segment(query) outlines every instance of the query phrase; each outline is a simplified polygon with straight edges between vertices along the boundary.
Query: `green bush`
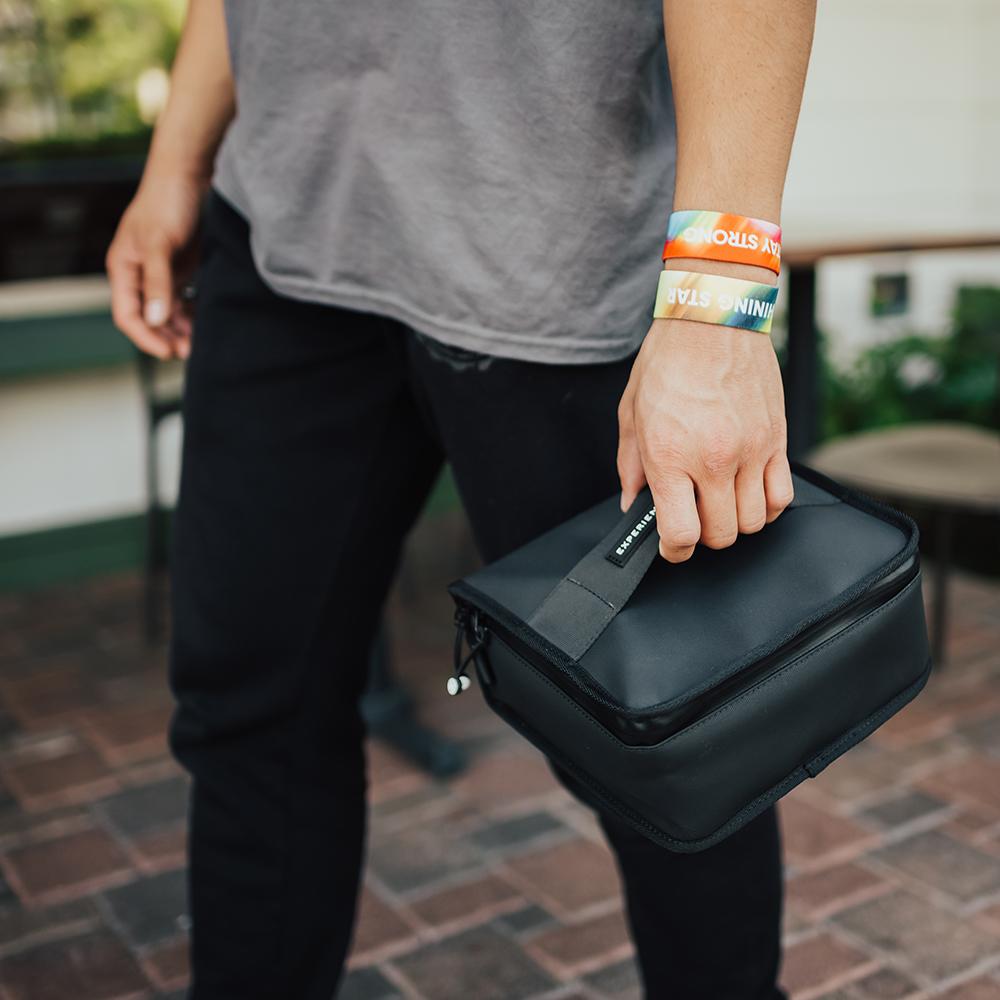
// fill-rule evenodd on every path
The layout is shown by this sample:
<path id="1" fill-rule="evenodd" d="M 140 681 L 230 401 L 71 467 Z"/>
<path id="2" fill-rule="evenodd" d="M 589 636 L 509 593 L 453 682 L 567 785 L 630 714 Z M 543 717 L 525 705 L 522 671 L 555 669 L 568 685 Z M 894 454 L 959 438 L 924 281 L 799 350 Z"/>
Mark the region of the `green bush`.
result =
<path id="1" fill-rule="evenodd" d="M 136 94 L 137 81 L 144 70 L 169 67 L 177 45 L 185 0 L 11 0 L 0 7 L 0 124 L 7 124 L 3 156 L 22 158 L 33 148 L 41 155 L 99 147 L 105 137 L 113 148 L 128 144 L 141 149 L 150 130 L 141 117 Z"/>
<path id="2" fill-rule="evenodd" d="M 958 292 L 951 334 L 942 338 L 913 333 L 891 343 L 869 347 L 847 371 L 839 371 L 824 360 L 822 375 L 822 433 L 825 438 L 911 421 L 954 420 L 995 428 L 1000 424 L 1000 287 L 963 287 Z"/>

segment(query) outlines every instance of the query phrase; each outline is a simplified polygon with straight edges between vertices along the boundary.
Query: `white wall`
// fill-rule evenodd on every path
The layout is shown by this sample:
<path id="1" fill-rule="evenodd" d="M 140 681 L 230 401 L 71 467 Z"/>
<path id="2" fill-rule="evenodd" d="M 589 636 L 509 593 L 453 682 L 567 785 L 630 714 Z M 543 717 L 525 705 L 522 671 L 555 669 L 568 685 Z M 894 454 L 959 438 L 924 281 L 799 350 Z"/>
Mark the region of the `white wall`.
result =
<path id="1" fill-rule="evenodd" d="M 787 240 L 811 243 L 820 238 L 905 232 L 950 233 L 957 229 L 1000 232 L 1000 57 L 1000 4 L 995 0 L 820 0 L 815 43 L 786 191 L 783 223 Z"/>
<path id="2" fill-rule="evenodd" d="M 0 386 L 0 535 L 16 534 L 66 524 L 102 519 L 137 512 L 144 504 L 144 420 L 138 382 L 131 368 L 115 368 L 94 372 L 20 381 Z M 174 494 L 178 462 L 180 421 L 172 418 L 161 426 L 160 467 L 168 499 Z"/>
<path id="3" fill-rule="evenodd" d="M 1000 1 L 996 0 L 820 0 L 815 43 L 786 190 L 782 222 L 786 246 L 845 243 L 917 235 L 987 233 L 1000 237 Z M 846 365 L 866 343 L 884 340 L 906 330 L 946 333 L 956 288 L 963 283 L 1000 284 L 1000 251 L 955 252 L 924 254 L 897 254 L 864 258 L 830 258 L 820 270 L 817 317 L 835 361 Z M 872 278 L 878 273 L 910 274 L 910 309 L 906 315 L 875 319 L 868 313 Z"/>

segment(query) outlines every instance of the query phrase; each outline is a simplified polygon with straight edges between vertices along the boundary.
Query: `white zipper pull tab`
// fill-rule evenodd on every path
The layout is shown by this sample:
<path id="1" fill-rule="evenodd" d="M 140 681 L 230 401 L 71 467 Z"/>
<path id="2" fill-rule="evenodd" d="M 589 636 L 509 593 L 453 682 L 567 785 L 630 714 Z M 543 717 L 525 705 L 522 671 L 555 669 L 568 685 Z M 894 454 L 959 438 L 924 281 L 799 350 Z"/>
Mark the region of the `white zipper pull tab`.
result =
<path id="1" fill-rule="evenodd" d="M 485 630 L 479 624 L 477 611 L 473 610 L 470 617 L 467 607 L 462 606 L 457 609 L 455 617 L 456 631 L 454 650 L 454 674 L 447 680 L 446 689 L 449 695 L 455 697 L 471 688 L 471 679 L 466 672 L 466 668 L 483 646 L 486 638 Z M 469 649 L 466 657 L 462 657 L 463 642 L 468 642 Z"/>
<path id="2" fill-rule="evenodd" d="M 446 687 L 448 694 L 452 696 L 456 696 L 471 688 L 471 680 L 469 676 L 463 673 L 449 678 Z"/>

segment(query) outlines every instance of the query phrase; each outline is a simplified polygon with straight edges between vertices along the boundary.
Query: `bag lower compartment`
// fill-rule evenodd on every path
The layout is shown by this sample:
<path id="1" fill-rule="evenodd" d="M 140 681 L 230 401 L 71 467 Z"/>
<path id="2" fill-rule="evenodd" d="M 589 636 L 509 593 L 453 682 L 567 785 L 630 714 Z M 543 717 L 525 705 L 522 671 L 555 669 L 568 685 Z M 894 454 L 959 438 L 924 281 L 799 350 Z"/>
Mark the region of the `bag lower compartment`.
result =
<path id="1" fill-rule="evenodd" d="M 652 745 L 628 745 L 607 729 L 542 672 L 494 633 L 476 664 L 488 703 L 504 718 L 591 791 L 600 802 L 646 836 L 677 852 L 701 850 L 729 835 L 786 792 L 865 737 L 919 692 L 930 671 L 919 575 L 900 592 L 850 626 L 790 659 L 746 690 L 706 712 L 667 739 Z"/>

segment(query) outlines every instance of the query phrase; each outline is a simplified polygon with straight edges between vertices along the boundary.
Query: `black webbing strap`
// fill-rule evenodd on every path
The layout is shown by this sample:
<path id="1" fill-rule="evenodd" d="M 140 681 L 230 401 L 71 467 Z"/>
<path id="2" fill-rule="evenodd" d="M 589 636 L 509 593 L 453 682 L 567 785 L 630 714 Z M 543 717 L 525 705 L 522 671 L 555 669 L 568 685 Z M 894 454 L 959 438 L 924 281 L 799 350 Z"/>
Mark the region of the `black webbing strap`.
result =
<path id="1" fill-rule="evenodd" d="M 643 490 L 612 531 L 577 563 L 574 567 L 553 589 L 529 619 L 528 624 L 538 633 L 573 659 L 579 660 L 628 601 L 658 553 L 658 536 L 651 493 L 648 488 Z"/>

